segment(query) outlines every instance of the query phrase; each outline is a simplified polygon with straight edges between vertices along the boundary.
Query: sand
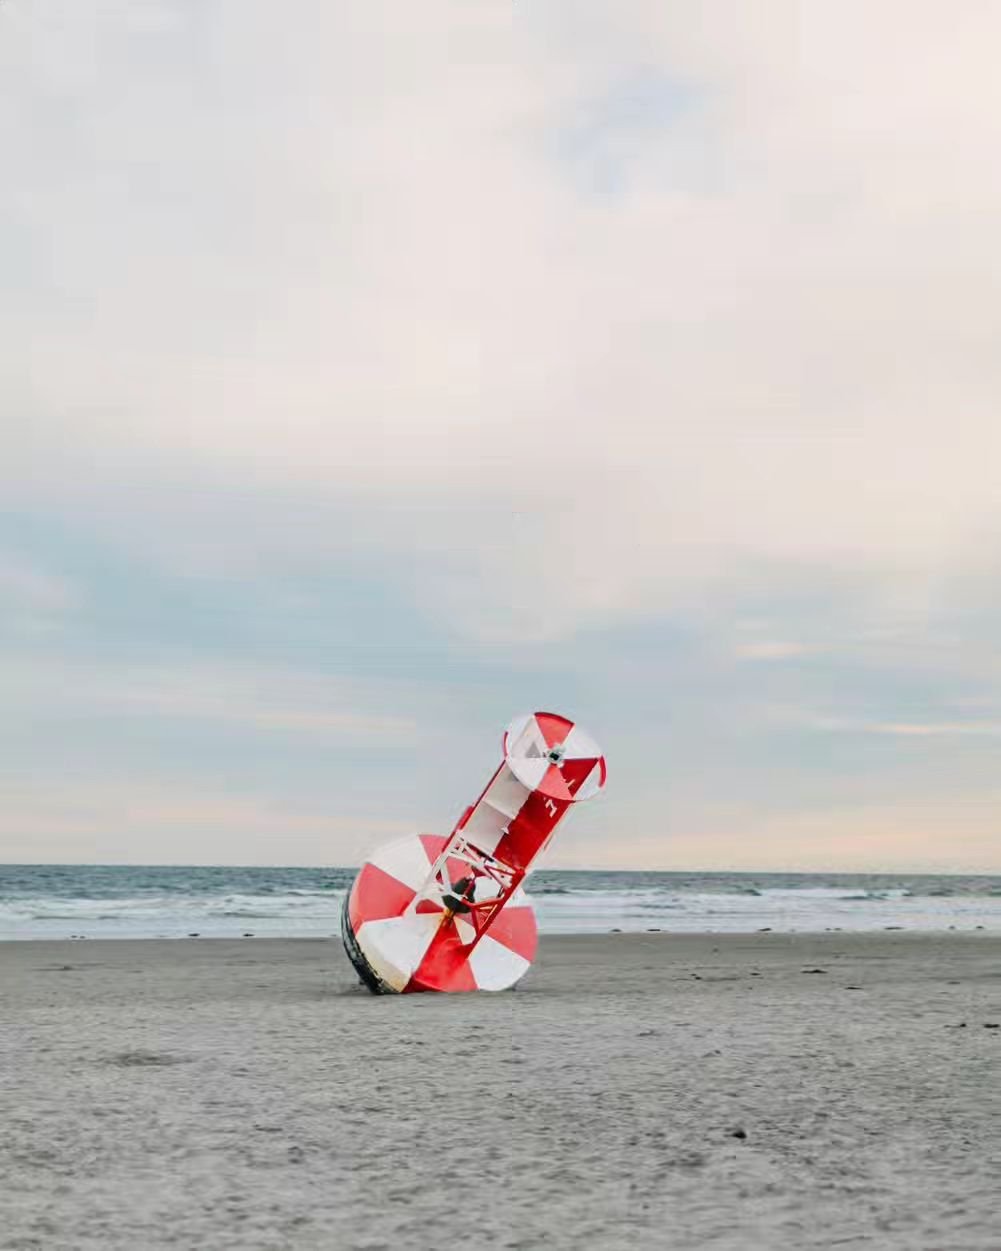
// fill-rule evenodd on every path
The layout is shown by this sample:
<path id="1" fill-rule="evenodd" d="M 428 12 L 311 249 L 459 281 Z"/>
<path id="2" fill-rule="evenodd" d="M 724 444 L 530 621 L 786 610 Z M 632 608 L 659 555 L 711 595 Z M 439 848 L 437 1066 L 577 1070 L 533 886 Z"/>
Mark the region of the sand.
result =
<path id="1" fill-rule="evenodd" d="M 519 991 L 501 995 L 374 997 L 360 990 L 334 941 L 33 942 L 0 944 L 0 1248 L 441 1248 L 822 1248 L 1001 1248 L 1001 1028 L 1001 962 L 1001 937 L 987 935 L 892 935 L 679 937 L 664 934 L 550 938 Z"/>

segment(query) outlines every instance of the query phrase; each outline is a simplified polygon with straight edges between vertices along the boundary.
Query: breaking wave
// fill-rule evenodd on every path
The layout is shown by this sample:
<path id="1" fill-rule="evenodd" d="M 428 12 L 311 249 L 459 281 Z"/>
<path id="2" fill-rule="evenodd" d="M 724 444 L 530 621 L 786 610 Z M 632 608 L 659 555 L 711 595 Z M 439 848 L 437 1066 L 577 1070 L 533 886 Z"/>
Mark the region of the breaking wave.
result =
<path id="1" fill-rule="evenodd" d="M 684 873 L 541 870 L 527 882 L 543 934 L 624 931 L 721 932 L 913 929 L 918 930 L 1001 929 L 1001 877 Z M 244 936 L 337 936 L 343 899 L 355 875 L 353 869 L 36 866 L 0 866 L 0 938 Z"/>

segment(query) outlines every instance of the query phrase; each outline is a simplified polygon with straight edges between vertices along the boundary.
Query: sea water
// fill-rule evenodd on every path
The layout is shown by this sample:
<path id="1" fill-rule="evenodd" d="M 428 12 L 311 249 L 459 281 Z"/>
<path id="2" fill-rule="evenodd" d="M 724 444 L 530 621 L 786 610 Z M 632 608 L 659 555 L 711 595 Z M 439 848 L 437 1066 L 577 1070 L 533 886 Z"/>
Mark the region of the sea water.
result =
<path id="1" fill-rule="evenodd" d="M 658 930 L 676 932 L 793 932 L 905 930 L 1001 930 L 1001 876 L 980 876 L 570 871 L 548 869 L 532 874 L 527 883 L 543 934 Z M 356 871 L 350 868 L 166 867 L 55 865 L 0 865 L 0 940 L 42 938 L 152 938 L 268 936 L 324 937 L 338 934 L 341 905 Z"/>

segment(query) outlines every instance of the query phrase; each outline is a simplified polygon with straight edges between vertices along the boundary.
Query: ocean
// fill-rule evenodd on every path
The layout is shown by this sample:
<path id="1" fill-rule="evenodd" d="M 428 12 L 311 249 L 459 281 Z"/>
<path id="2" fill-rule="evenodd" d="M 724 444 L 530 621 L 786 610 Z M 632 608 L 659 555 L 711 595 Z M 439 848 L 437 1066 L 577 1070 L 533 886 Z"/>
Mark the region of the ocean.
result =
<path id="1" fill-rule="evenodd" d="M 1001 932 L 1001 876 L 566 871 L 553 869 L 536 871 L 526 885 L 535 904 L 541 931 L 549 934 L 661 931 L 694 933 L 775 931 L 786 932 L 982 929 Z M 52 938 L 320 937 L 338 935 L 340 907 L 356 870 L 348 868 L 200 867 L 41 865 L 0 865 L 0 940 Z"/>

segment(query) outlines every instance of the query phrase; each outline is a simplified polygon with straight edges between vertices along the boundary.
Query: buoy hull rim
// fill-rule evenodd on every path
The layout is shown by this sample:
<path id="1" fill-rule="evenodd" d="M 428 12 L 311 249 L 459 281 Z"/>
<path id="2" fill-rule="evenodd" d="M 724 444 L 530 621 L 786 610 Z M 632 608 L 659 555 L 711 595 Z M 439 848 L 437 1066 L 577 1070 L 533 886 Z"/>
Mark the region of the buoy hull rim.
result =
<path id="1" fill-rule="evenodd" d="M 371 993 L 378 995 L 396 994 L 401 993 L 382 979 L 364 955 L 357 941 L 349 916 L 350 890 L 345 896 L 342 912 L 342 940 L 345 951 L 358 976 Z"/>

